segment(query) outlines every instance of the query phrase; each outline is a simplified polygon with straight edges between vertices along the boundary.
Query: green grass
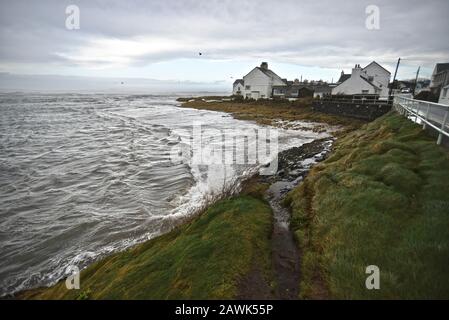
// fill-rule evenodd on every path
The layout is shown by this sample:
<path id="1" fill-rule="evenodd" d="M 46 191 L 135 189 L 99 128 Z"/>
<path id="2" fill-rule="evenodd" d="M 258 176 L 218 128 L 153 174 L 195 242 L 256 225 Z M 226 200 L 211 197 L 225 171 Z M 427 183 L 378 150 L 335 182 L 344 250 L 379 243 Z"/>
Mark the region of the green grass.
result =
<path id="1" fill-rule="evenodd" d="M 435 139 L 428 136 L 419 126 L 396 114 L 390 113 L 338 140 L 331 156 L 324 162 L 314 167 L 303 184 L 288 195 L 288 201 L 293 211 L 292 226 L 303 253 L 300 292 L 301 298 L 374 299 L 402 298 L 406 299 L 427 298 L 449 298 L 449 162 L 448 152 L 435 144 Z M 369 265 L 377 265 L 380 269 L 380 290 L 366 290 L 365 285 L 365 268 Z"/>
<path id="2" fill-rule="evenodd" d="M 228 200 L 223 200 L 218 202 L 188 224 L 181 226 L 167 234 L 144 243 L 124 252 L 118 253 L 99 261 L 81 272 L 81 290 L 67 290 L 63 281 L 50 288 L 41 288 L 25 292 L 19 297 L 26 299 L 233 299 L 238 293 L 239 279 L 249 272 L 254 263 L 258 264 L 268 277 L 271 267 L 270 261 L 271 209 L 265 202 L 249 195 L 242 195 Z"/>
<path id="3" fill-rule="evenodd" d="M 234 118 L 242 120 L 251 120 L 263 125 L 277 125 L 276 121 L 280 119 L 289 121 L 293 121 L 297 120 L 320 123 L 330 125 L 341 126 L 343 130 L 337 134 L 342 135 L 359 127 L 366 122 L 341 116 L 315 112 L 312 109 L 312 98 L 302 98 L 295 101 L 289 101 L 285 99 L 279 100 L 265 100 L 261 99 L 256 101 L 234 101 L 212 102 L 202 101 L 200 97 L 196 99 L 177 99 L 182 103 L 182 107 L 201 109 L 231 113 Z M 316 125 L 315 131 L 323 131 L 324 129 L 321 125 Z"/>

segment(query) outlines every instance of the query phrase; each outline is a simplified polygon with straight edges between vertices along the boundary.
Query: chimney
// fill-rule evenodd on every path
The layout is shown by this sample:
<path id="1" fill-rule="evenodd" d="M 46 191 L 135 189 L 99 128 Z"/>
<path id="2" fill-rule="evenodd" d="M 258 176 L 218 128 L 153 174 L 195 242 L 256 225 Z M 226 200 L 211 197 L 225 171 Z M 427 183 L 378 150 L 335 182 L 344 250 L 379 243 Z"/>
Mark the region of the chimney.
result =
<path id="1" fill-rule="evenodd" d="M 361 65 L 356 64 L 354 68 L 352 69 L 352 73 L 351 77 L 356 77 L 356 78 L 360 76 L 361 74 L 361 70 L 362 70 L 360 66 Z"/>
<path id="2" fill-rule="evenodd" d="M 268 70 L 268 63 L 266 62 L 262 62 L 260 67 L 265 70 Z"/>

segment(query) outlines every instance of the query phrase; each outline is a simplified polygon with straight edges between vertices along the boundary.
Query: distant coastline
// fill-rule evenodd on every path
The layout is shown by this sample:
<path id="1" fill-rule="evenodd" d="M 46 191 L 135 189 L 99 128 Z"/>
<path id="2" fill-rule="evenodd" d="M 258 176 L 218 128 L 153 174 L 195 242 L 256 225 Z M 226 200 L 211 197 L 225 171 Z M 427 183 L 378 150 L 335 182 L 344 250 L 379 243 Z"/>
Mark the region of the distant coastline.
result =
<path id="1" fill-rule="evenodd" d="M 0 92 L 7 93 L 15 92 L 36 93 L 110 93 L 123 94 L 177 94 L 185 96 L 190 94 L 195 96 L 202 95 L 222 95 L 229 94 L 229 84 L 223 81 L 207 82 L 184 81 L 172 80 L 162 80 L 145 78 L 117 77 L 67 76 L 46 74 L 17 74 L 0 72 Z"/>

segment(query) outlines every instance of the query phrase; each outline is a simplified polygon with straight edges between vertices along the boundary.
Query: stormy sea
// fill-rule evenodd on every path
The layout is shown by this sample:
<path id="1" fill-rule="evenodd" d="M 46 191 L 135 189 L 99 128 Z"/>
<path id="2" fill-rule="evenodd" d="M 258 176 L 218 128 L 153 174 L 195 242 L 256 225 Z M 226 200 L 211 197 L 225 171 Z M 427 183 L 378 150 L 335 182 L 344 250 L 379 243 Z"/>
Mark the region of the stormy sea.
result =
<path id="1" fill-rule="evenodd" d="M 237 150 L 226 145 L 239 138 L 244 130 L 257 130 L 263 128 L 254 122 L 237 120 L 226 113 L 180 108 L 175 95 L 75 94 L 1 93 L 0 101 L 0 297 L 33 287 L 50 285 L 63 278 L 70 266 L 83 267 L 104 256 L 167 232 L 200 209 L 211 195 L 217 195 L 229 185 L 254 172 L 263 163 L 219 163 L 208 164 L 183 161 L 175 157 L 191 146 L 194 128 L 200 126 L 202 145 L 223 145 L 224 154 L 231 152 L 236 160 L 236 153 L 242 152 L 248 158 L 246 150 Z M 277 129 L 279 151 L 300 146 L 323 136 L 310 130 Z M 221 131 L 235 136 L 230 139 L 222 139 Z M 252 141 L 246 140 L 245 146 L 250 146 Z"/>

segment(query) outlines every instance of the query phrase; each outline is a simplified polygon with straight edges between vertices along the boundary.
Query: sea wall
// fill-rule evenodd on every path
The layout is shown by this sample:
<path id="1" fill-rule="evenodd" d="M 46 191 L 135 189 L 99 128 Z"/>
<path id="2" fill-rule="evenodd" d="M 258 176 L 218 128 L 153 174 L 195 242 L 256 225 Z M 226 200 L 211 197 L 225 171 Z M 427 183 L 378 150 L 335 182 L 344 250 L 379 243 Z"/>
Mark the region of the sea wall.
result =
<path id="1" fill-rule="evenodd" d="M 371 121 L 387 113 L 391 110 L 391 105 L 385 103 L 379 102 L 373 103 L 371 100 L 369 103 L 355 102 L 347 102 L 327 100 L 317 100 L 312 102 L 312 107 L 313 111 L 321 112 L 336 115 Z"/>

